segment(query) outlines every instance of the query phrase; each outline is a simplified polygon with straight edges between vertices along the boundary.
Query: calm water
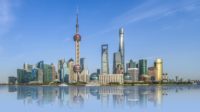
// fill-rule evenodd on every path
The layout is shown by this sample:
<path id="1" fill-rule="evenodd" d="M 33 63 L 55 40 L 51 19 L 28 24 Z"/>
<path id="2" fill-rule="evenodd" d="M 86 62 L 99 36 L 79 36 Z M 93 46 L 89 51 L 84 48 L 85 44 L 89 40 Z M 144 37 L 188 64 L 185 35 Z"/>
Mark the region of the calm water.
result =
<path id="1" fill-rule="evenodd" d="M 200 111 L 200 86 L 145 86 L 123 87 L 71 87 L 52 87 L 30 86 L 0 86 L 0 112 L 179 112 L 177 111 L 185 112 L 189 112 L 192 110 Z"/>

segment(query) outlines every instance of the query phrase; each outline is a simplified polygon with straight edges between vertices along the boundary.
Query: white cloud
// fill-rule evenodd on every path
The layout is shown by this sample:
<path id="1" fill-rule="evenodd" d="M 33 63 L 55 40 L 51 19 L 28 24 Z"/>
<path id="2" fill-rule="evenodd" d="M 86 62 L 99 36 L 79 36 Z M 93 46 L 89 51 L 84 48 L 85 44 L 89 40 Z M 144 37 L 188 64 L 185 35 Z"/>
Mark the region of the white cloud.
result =
<path id="1" fill-rule="evenodd" d="M 135 8 L 130 9 L 130 10 L 118 17 L 113 21 L 113 24 L 117 24 L 121 26 L 123 26 L 136 22 L 147 19 L 151 19 L 160 18 L 172 15 L 178 12 L 185 11 L 192 11 L 196 9 L 196 8 L 200 6 L 200 1 L 196 0 L 183 0 L 179 2 L 167 2 L 161 3 L 160 1 L 154 2 L 156 1 L 150 2 L 144 3 L 144 4 L 139 6 Z"/>

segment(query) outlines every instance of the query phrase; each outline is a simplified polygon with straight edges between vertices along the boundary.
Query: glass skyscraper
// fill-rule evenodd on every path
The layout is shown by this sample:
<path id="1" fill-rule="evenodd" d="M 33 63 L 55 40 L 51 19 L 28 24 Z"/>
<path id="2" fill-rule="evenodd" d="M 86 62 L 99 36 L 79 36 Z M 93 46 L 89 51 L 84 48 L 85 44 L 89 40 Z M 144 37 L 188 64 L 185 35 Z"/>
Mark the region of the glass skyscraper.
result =
<path id="1" fill-rule="evenodd" d="M 109 74 L 109 65 L 108 52 L 108 44 L 105 44 L 101 46 L 101 51 L 102 49 L 101 54 L 101 73 L 104 74 Z"/>

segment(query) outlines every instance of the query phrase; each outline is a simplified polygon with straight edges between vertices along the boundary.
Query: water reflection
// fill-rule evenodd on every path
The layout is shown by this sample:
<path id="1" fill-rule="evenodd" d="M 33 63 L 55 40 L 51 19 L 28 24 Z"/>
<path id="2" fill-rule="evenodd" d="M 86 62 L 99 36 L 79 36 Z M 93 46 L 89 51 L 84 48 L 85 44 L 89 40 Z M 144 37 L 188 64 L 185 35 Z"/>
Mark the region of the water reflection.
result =
<path id="1" fill-rule="evenodd" d="M 17 100 L 21 100 L 25 104 L 36 104 L 39 106 L 41 106 L 49 104 L 56 104 L 62 107 L 64 106 L 70 108 L 79 108 L 84 107 L 84 105 L 91 101 L 97 101 L 101 106 L 102 107 L 107 107 L 111 106 L 116 108 L 120 108 L 126 106 L 132 108 L 136 106 L 143 107 L 141 108 L 147 107 L 150 103 L 154 105 L 155 106 L 161 106 L 165 96 L 166 96 L 172 92 L 176 93 L 182 91 L 186 89 L 188 90 L 198 88 L 200 87 L 190 86 L 179 86 L 175 87 L 169 86 L 145 86 L 123 87 L 79 87 L 75 86 L 63 87 L 54 87 L 44 86 L 46 87 L 38 86 L 8 86 L 8 92 L 13 93 L 11 92 L 15 92 L 17 97 Z"/>

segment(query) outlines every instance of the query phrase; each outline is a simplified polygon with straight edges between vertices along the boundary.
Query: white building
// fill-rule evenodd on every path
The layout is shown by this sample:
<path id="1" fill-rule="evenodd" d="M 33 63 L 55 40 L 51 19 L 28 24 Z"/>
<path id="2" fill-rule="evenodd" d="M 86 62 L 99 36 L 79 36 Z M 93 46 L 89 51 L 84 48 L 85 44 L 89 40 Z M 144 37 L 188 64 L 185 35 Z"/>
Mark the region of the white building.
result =
<path id="1" fill-rule="evenodd" d="M 99 75 L 99 82 L 101 85 L 105 85 L 111 83 L 116 83 L 123 84 L 123 74 L 101 74 L 103 75 Z"/>

